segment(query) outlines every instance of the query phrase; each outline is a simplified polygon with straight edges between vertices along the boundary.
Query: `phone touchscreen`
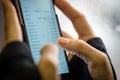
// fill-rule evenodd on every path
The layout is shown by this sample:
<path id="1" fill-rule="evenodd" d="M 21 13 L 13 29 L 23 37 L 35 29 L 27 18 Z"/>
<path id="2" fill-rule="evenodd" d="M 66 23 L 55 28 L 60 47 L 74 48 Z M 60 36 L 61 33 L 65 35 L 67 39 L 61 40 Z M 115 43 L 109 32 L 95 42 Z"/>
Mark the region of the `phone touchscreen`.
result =
<path id="1" fill-rule="evenodd" d="M 54 9 L 53 0 L 19 0 L 19 2 L 22 14 L 25 27 L 27 34 L 28 40 L 30 47 L 30 48 L 34 62 L 36 63 L 34 64 L 37 64 L 40 58 L 40 49 L 47 43 L 52 43 L 57 44 L 57 38 L 61 35 L 60 30 L 57 19 L 55 13 Z M 61 48 L 59 48 L 59 62 L 58 66 L 59 66 L 58 70 L 58 74 L 64 74 L 69 72 L 68 66 L 67 64 L 66 55 L 63 49 Z"/>

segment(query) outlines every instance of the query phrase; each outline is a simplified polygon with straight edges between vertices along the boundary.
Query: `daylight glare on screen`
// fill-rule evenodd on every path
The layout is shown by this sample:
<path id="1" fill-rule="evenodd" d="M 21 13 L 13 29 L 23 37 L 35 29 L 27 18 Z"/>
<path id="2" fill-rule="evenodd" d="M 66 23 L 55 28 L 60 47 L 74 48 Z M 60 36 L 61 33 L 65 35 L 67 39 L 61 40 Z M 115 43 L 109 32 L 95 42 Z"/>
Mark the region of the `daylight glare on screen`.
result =
<path id="1" fill-rule="evenodd" d="M 19 0 L 20 2 L 22 12 L 25 25 L 26 29 L 29 42 L 30 47 L 32 54 L 33 59 L 35 63 L 36 64 L 37 64 L 40 58 L 40 49 L 47 43 L 52 43 L 57 44 L 57 39 L 60 35 L 59 27 L 58 26 L 57 21 L 54 10 L 52 3 L 52 0 Z M 68 69 L 66 58 L 64 51 L 62 48 L 59 48 L 59 68 L 58 73 L 60 74 L 64 73 L 68 73 L 69 72 Z"/>

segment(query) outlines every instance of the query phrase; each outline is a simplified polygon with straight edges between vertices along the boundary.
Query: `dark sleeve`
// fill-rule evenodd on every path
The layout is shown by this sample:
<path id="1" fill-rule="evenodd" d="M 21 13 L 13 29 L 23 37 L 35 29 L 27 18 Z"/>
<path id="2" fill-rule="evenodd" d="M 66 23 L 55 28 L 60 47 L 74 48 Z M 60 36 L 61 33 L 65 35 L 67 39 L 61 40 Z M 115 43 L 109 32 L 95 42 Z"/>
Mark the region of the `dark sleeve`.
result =
<path id="1" fill-rule="evenodd" d="M 87 65 L 83 60 L 76 56 L 74 56 L 68 64 L 69 64 L 69 67 L 70 73 L 63 76 L 62 79 L 63 80 L 93 80 L 89 73 Z M 109 57 L 106 50 L 105 46 L 104 45 L 104 44 L 100 38 L 93 38 L 89 40 L 86 42 L 95 48 L 103 52 Z M 112 63 L 111 64 L 114 76 L 114 80 L 117 80 L 116 76 Z M 110 58 L 109 58 L 110 62 L 111 62 Z"/>
<path id="2" fill-rule="evenodd" d="M 8 44 L 1 53 L 0 56 L 0 80 L 40 80 L 40 77 L 36 66 L 33 62 L 32 58 L 31 57 L 30 51 L 28 47 L 25 43 L 19 42 L 14 42 L 9 44 Z"/>

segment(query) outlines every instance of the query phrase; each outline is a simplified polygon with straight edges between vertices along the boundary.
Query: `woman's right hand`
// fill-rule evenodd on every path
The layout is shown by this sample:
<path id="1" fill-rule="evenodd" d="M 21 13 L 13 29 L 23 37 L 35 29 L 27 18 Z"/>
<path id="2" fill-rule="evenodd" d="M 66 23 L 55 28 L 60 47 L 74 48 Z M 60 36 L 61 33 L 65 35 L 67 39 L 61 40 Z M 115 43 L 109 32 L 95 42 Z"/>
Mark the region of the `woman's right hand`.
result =
<path id="1" fill-rule="evenodd" d="M 58 42 L 60 46 L 66 50 L 71 51 L 69 52 L 75 55 L 76 55 L 84 60 L 88 65 L 88 69 L 90 74 L 94 80 L 114 80 L 113 74 L 110 62 L 107 56 L 108 55 L 106 55 L 102 52 L 94 48 L 87 43 L 85 42 L 87 41 L 95 37 L 96 37 L 96 36 L 91 28 L 91 27 L 85 17 L 81 12 L 79 12 L 70 5 L 67 1 L 68 0 L 55 0 L 55 3 L 58 8 L 70 19 L 73 24 L 73 26 L 75 29 L 78 35 L 78 39 L 72 39 L 72 37 L 68 34 L 65 32 L 63 32 L 64 37 L 68 37 L 67 38 L 63 38 L 63 37 L 58 38 Z"/>

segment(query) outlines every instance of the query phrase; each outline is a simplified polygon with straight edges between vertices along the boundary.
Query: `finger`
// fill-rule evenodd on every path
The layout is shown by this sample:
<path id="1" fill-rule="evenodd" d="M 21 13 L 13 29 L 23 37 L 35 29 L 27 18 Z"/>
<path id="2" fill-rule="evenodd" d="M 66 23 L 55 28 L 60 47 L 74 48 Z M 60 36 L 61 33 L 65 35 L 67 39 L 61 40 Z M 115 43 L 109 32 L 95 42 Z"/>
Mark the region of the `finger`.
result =
<path id="1" fill-rule="evenodd" d="M 92 30 L 90 25 L 83 14 L 82 13 L 78 11 L 70 5 L 67 1 L 68 0 L 55 0 L 55 3 L 58 8 L 71 20 L 77 33 L 78 33 L 79 38 L 81 38 L 85 36 L 90 35 L 90 36 L 86 38 L 93 37 L 96 35 L 92 32 L 94 31 Z M 85 37 L 85 41 L 88 41 L 86 39 Z"/>
<path id="2" fill-rule="evenodd" d="M 17 15 L 16 11 L 13 5 L 10 0 L 2 0 L 3 10 L 4 8 L 5 20 L 5 35 L 6 43 L 8 43 L 14 41 L 22 41 L 23 40 L 22 37 L 22 33 L 21 29 Z"/>
<path id="3" fill-rule="evenodd" d="M 55 5 L 67 16 L 70 20 L 75 21 L 80 15 L 81 14 L 82 16 L 82 13 L 79 12 L 70 5 L 67 1 L 68 0 L 55 0 Z"/>
<path id="4" fill-rule="evenodd" d="M 99 55 L 99 58 L 104 58 L 103 56 L 106 56 L 104 54 L 96 49 L 89 45 L 84 41 L 83 40 L 79 40 L 64 38 L 60 37 L 58 40 L 58 42 L 61 47 L 70 51 L 75 55 L 76 55 L 81 58 L 85 60 L 83 61 L 86 61 L 86 63 L 93 62 L 95 63 L 96 61 L 96 59 Z M 102 60 L 104 59 L 100 59 Z"/>
<path id="5" fill-rule="evenodd" d="M 59 56 L 58 55 L 58 49 L 56 45 L 52 44 L 48 43 L 50 44 L 46 44 L 41 50 L 41 54 L 42 56 L 46 55 L 50 55 L 48 54 L 53 55 Z"/>
<path id="6" fill-rule="evenodd" d="M 64 30 L 62 30 L 62 33 L 63 37 L 71 39 L 75 39 L 73 37 Z M 69 62 L 70 60 L 71 62 L 71 58 L 72 59 L 74 55 L 69 53 L 69 51 L 67 57 Z"/>
<path id="7" fill-rule="evenodd" d="M 38 65 L 38 68 L 43 79 L 44 80 L 57 80 L 58 74 L 57 76 L 58 62 L 58 47 L 57 49 L 56 45 L 50 44 L 45 45 L 42 49 L 41 52 L 42 56 L 41 54 L 41 59 Z"/>
<path id="8" fill-rule="evenodd" d="M 73 39 L 74 39 L 71 35 L 64 30 L 62 30 L 62 36 L 66 38 Z"/>

